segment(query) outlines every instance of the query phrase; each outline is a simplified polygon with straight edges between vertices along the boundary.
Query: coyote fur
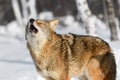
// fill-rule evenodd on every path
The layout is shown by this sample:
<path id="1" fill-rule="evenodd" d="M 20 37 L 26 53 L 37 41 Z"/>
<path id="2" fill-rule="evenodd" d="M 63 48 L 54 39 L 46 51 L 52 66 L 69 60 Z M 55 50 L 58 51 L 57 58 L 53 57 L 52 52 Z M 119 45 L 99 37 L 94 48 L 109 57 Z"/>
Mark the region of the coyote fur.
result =
<path id="1" fill-rule="evenodd" d="M 101 39 L 97 37 L 90 36 L 76 35 L 72 34 L 64 35 L 57 34 L 54 30 L 58 23 L 58 20 L 44 21 L 46 20 L 38 20 L 30 19 L 27 25 L 26 29 L 26 33 L 27 45 L 30 52 L 33 60 L 35 64 L 36 68 L 40 75 L 46 79 L 47 80 L 70 80 L 70 78 L 75 77 L 76 77 L 80 80 L 115 80 L 116 76 L 116 65 L 115 61 L 114 56 L 109 46 L 106 42 Z"/>

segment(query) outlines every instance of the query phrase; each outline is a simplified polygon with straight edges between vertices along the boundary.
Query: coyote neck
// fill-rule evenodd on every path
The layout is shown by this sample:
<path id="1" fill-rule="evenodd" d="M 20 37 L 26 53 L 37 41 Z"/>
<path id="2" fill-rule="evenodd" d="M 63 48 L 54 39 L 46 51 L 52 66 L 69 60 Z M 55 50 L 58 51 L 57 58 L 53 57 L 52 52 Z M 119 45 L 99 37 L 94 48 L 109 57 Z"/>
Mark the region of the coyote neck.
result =
<path id="1" fill-rule="evenodd" d="M 46 54 L 46 53 L 43 54 L 44 50 L 46 50 L 49 45 L 49 48 L 51 48 L 50 45 L 53 45 L 59 43 L 61 39 L 59 37 L 56 33 L 52 32 L 50 34 L 50 39 L 49 40 L 45 39 L 41 39 L 43 40 L 39 39 L 35 38 L 37 39 L 33 39 L 29 40 L 28 45 L 29 50 L 30 48 L 30 52 L 31 54 L 33 59 L 35 60 L 39 58 L 40 56 Z M 47 47 L 46 48 L 46 46 L 47 46 Z"/>
<path id="2" fill-rule="evenodd" d="M 33 59 L 36 59 L 41 53 L 41 51 L 47 41 L 46 39 L 41 40 L 37 39 L 32 39 L 28 42 L 28 46 L 30 50 L 30 54 L 31 53 Z"/>

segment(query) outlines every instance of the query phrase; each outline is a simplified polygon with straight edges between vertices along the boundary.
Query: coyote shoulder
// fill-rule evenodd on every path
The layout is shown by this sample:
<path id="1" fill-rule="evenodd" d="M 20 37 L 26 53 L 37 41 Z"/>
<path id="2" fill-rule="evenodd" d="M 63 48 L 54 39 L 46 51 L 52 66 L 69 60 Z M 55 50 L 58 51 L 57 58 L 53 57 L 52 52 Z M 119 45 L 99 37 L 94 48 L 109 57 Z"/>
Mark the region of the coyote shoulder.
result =
<path id="1" fill-rule="evenodd" d="M 71 80 L 69 79 L 73 77 L 77 77 L 81 80 L 115 80 L 116 76 L 116 65 L 113 53 L 112 53 L 110 48 L 108 44 L 100 38 L 91 36 L 84 36 L 71 34 L 65 35 L 56 34 L 54 31 L 54 30 L 58 23 L 58 20 L 53 20 L 49 21 L 39 20 L 30 19 L 30 20 L 27 25 L 26 30 L 26 36 L 28 48 L 35 63 L 36 68 L 40 75 L 46 79 L 47 80 Z"/>

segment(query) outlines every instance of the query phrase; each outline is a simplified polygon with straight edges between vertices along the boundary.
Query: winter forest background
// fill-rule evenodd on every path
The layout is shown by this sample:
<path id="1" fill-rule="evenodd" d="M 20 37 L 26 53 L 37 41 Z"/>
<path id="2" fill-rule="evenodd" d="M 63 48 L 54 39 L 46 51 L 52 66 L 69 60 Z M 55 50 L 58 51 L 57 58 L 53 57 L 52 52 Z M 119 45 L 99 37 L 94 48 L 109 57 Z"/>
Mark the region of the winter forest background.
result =
<path id="1" fill-rule="evenodd" d="M 109 38 L 112 40 L 118 40 L 119 38 L 119 31 L 120 13 L 120 0 L 0 0 L 0 23 L 1 25 L 6 27 L 6 25 L 11 23 L 14 21 L 16 21 L 18 25 L 18 26 L 24 33 L 24 29 L 27 22 L 31 17 L 38 19 L 47 19 L 58 18 L 60 21 L 62 26 L 65 27 L 71 25 L 67 21 L 66 19 L 70 18 L 70 20 L 72 20 L 76 22 L 81 26 L 79 27 L 85 28 L 86 33 L 92 35 L 97 35 L 97 31 L 96 29 L 97 27 L 104 28 L 109 28 L 110 32 Z M 104 27 L 100 25 L 100 22 L 104 24 Z M 1 33 L 4 33 L 4 31 L 1 31 Z M 99 20 L 99 22 L 97 21 L 95 20 Z M 18 36 L 17 34 L 16 37 Z"/>
<path id="2" fill-rule="evenodd" d="M 74 33 L 74 34 L 87 35 L 97 36 L 100 37 L 109 43 L 115 55 L 117 66 L 117 79 L 115 80 L 120 80 L 120 66 L 119 68 L 120 62 L 120 0 L 0 0 L 0 80 L 42 80 L 42 78 L 38 76 L 38 75 L 35 69 L 34 64 L 26 47 L 26 41 L 24 37 L 25 33 L 25 28 L 27 23 L 30 18 L 41 19 L 45 20 L 58 19 L 60 20 L 58 27 L 56 28 L 56 32 L 61 34 Z M 72 78 L 76 80 L 78 79 L 74 78 Z"/>

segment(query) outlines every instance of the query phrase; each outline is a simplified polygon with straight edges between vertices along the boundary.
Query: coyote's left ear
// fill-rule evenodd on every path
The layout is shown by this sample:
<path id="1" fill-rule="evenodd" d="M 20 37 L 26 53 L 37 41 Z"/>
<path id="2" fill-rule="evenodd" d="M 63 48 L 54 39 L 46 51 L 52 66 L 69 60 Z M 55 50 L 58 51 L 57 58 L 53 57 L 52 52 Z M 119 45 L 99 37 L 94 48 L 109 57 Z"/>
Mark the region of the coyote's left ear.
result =
<path id="1" fill-rule="evenodd" d="M 48 23 L 50 23 L 50 27 L 53 31 L 55 29 L 59 22 L 58 20 L 52 20 Z"/>

